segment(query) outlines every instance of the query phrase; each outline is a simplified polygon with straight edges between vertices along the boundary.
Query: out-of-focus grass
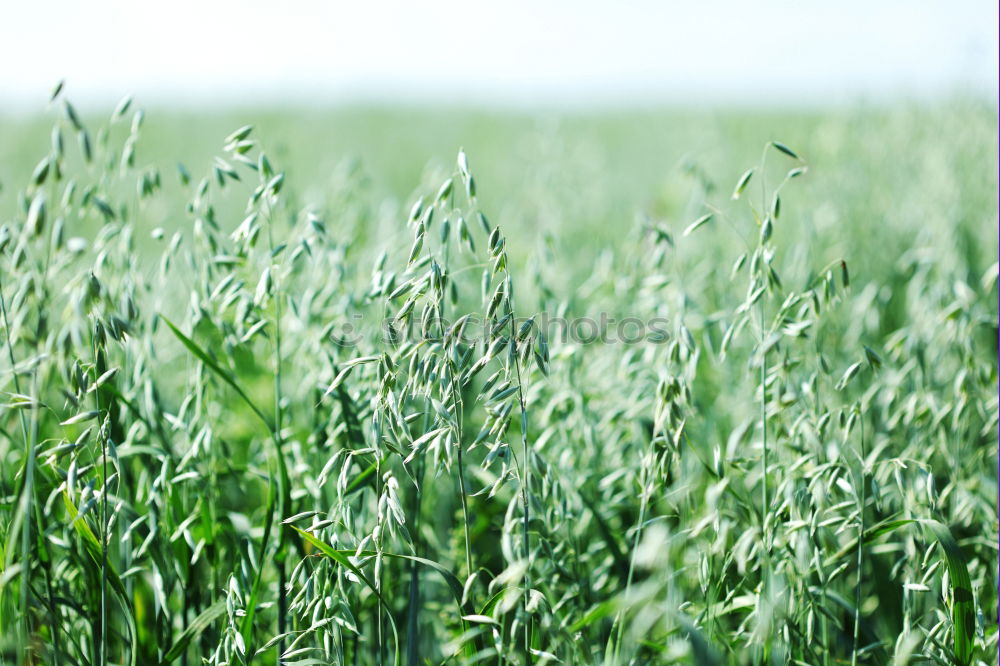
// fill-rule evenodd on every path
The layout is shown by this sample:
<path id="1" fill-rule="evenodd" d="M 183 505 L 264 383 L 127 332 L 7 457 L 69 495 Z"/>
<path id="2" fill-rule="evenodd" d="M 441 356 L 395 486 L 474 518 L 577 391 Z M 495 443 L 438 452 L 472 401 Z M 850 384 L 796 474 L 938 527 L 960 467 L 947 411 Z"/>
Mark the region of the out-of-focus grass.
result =
<path id="1" fill-rule="evenodd" d="M 581 275 L 586 274 L 586 261 L 634 227 L 637 214 L 679 219 L 695 204 L 692 185 L 699 179 L 722 189 L 730 188 L 745 166 L 757 160 L 761 143 L 778 136 L 808 156 L 812 177 L 788 195 L 811 205 L 798 211 L 810 217 L 808 236 L 820 243 L 826 230 L 833 229 L 830 240 L 842 244 L 857 241 L 855 262 L 866 265 L 887 235 L 913 244 L 940 230 L 955 234 L 942 240 L 968 256 L 971 272 L 985 270 L 996 250 L 994 223 L 997 176 L 997 112 L 991 104 L 962 100 L 931 105 L 865 106 L 822 111 L 782 112 L 756 109 L 687 111 L 670 109 L 561 113 L 492 112 L 472 109 L 371 107 L 321 111 L 253 109 L 199 113 L 156 110 L 146 115 L 141 160 L 160 165 L 169 180 L 173 163 L 181 160 L 193 174 L 209 167 L 221 141 L 234 127 L 253 122 L 269 151 L 283 164 L 305 200 L 322 201 L 334 185 L 334 174 L 355 170 L 371 198 L 402 206 L 427 184 L 449 169 L 460 147 L 476 158 L 484 208 L 507 228 L 517 229 L 522 246 L 546 232 L 558 235 L 565 246 L 580 252 Z M 47 149 L 50 123 L 46 118 L 0 117 L 0 198 L 10 198 L 31 173 L 24 170 Z M 846 223 L 859 233 L 849 236 L 839 233 Z"/>

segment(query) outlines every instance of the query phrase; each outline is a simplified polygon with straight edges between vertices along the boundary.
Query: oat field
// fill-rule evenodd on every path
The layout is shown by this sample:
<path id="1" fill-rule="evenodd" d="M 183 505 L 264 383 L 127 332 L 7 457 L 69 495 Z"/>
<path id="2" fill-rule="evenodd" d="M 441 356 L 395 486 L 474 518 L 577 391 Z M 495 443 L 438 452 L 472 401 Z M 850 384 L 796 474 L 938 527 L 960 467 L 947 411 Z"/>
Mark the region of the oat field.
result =
<path id="1" fill-rule="evenodd" d="M 121 103 L 117 109 L 79 111 L 57 90 L 48 106 L 28 116 L 0 119 L 0 664 L 199 664 L 995 664 L 997 656 L 997 110 L 972 99 L 796 112 L 655 110 L 536 114 L 445 109 L 248 110 L 202 114 Z"/>

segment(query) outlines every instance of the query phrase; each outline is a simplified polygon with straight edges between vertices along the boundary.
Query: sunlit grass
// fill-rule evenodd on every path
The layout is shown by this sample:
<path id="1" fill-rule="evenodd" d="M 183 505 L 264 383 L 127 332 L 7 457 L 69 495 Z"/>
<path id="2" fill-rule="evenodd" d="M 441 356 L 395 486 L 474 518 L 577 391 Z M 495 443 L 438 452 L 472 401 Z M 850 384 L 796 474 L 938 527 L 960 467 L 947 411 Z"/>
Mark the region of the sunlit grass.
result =
<path id="1" fill-rule="evenodd" d="M 158 121 L 123 103 L 106 121 L 82 116 L 57 94 L 46 131 L 25 123 L 0 170 L 0 297 L 3 355 L 0 364 L 0 661 L 13 664 L 190 663 L 721 663 L 990 663 L 997 650 L 996 114 L 974 104 L 803 115 L 568 117 L 554 124 L 525 117 L 415 115 L 408 134 L 395 114 L 333 116 L 332 128 L 265 113 L 258 128 L 215 118 Z"/>

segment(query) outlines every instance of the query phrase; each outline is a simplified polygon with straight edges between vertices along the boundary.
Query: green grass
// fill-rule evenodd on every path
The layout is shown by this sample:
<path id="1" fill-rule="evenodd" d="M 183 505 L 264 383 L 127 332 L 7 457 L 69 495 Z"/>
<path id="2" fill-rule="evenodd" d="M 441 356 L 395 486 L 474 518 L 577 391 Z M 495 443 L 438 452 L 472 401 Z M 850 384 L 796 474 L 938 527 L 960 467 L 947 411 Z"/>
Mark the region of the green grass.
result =
<path id="1" fill-rule="evenodd" d="M 0 331 L 0 664 L 367 664 L 371 663 L 772 664 L 992 663 L 997 651 L 997 112 L 973 100 L 781 114 L 762 111 L 539 114 L 427 109 L 239 112 L 199 115 L 154 110 L 139 122 L 133 105 L 110 118 L 70 113 L 59 97 L 44 116 L 0 120 Z M 644 340 L 585 341 L 594 321 Z M 575 324 L 576 337 L 560 335 L 560 320 Z"/>

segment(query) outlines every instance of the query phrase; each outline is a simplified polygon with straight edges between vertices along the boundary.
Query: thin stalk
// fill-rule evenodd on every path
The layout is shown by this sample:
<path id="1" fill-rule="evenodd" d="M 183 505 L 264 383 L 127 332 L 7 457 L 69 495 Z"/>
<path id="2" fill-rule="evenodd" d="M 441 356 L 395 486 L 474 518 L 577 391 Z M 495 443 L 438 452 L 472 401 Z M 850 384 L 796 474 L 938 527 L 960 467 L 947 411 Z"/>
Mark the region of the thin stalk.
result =
<path id="1" fill-rule="evenodd" d="M 49 610 L 52 619 L 50 625 L 53 633 L 54 663 L 58 666 L 61 662 L 62 653 L 61 649 L 57 607 L 55 601 L 55 590 L 52 579 L 51 570 L 51 561 L 44 568 Z"/>
<path id="2" fill-rule="evenodd" d="M 468 495 L 464 472 L 463 433 L 464 405 L 456 386 L 457 372 L 452 359 L 448 356 L 448 363 L 450 371 L 449 386 L 452 403 L 455 409 L 456 427 L 456 459 L 458 470 L 458 474 L 465 546 L 465 555 L 467 575 L 471 576 L 474 570 L 472 560 L 470 523 L 468 505 Z M 443 303 L 439 303 L 439 327 L 444 328 L 440 321 L 443 317 Z M 441 301 L 445 297 L 442 292 Z M 442 329 L 441 334 L 443 339 L 444 333 Z"/>
<path id="3" fill-rule="evenodd" d="M 768 474 L 769 454 L 767 432 L 767 396 L 766 377 L 767 369 L 766 352 L 763 348 L 764 343 L 763 312 L 763 304 L 761 304 L 760 312 L 761 318 L 761 333 L 762 337 L 761 346 L 760 388 L 761 392 L 760 409 L 760 418 L 762 437 L 762 530 L 765 541 L 765 545 L 769 552 L 770 544 L 767 534 L 767 521 L 769 509 Z"/>
<path id="4" fill-rule="evenodd" d="M 384 645 L 383 628 L 383 603 L 376 603 L 376 663 L 383 664 L 383 653 L 388 647 Z M 383 531 L 381 512 L 376 511 L 376 522 L 379 532 L 379 537 L 373 541 L 377 553 L 377 557 L 381 557 L 382 547 L 381 543 Z M 375 496 L 381 498 L 383 493 L 381 465 L 379 459 L 376 457 Z M 384 588 L 382 583 L 384 574 L 384 567 L 379 567 L 377 576 L 374 581 L 376 590 L 380 596 Z"/>
<path id="5" fill-rule="evenodd" d="M 758 312 L 759 322 L 760 374 L 759 372 L 760 400 L 759 411 L 762 447 L 762 471 L 761 537 L 764 543 L 764 560 L 761 575 L 760 591 L 762 595 L 766 595 L 768 591 L 770 569 L 771 543 L 768 532 L 769 505 L 768 478 L 769 454 L 767 431 L 767 362 L 766 355 L 767 333 L 765 329 L 765 301 L 769 276 L 764 268 L 758 262 L 758 273 L 764 293 L 759 296 Z M 768 224 L 766 172 L 765 168 L 767 151 L 770 144 L 765 144 L 761 157 L 760 168 L 761 213 L 759 217 L 762 225 Z M 760 661 L 767 661 L 769 643 L 766 635 L 761 646 Z M 762 235 L 758 235 L 758 251 L 762 254 L 766 242 Z"/>
<path id="6" fill-rule="evenodd" d="M 456 461 L 458 469 L 458 475 L 465 545 L 465 557 L 468 577 L 474 572 L 472 560 L 470 523 L 468 505 L 468 495 L 464 470 L 464 438 L 463 434 L 464 406 L 460 392 L 457 388 L 457 380 L 458 374 L 452 358 L 447 354 L 447 349 L 443 349 L 450 370 L 449 387 L 452 403 L 455 409 L 456 427 Z M 441 277 L 438 298 L 436 303 L 439 334 L 443 342 L 445 333 L 444 328 L 445 301 L 448 282 L 450 276 L 447 271 L 449 265 L 450 245 L 447 238 L 444 239 L 443 258 L 444 266 Z"/>
<path id="7" fill-rule="evenodd" d="M 627 598 L 633 581 L 636 558 L 639 546 L 650 494 L 648 490 L 650 465 L 643 465 L 641 480 L 640 509 L 639 517 L 633 541 L 624 594 Z M 623 623 L 624 611 L 619 609 L 614 622 L 617 627 L 614 652 L 614 663 L 618 664 L 620 660 L 620 654 L 623 637 L 624 621 Z M 650 444 L 655 440 L 655 432 Z"/>
<path id="8" fill-rule="evenodd" d="M 18 410 L 21 430 L 25 445 L 25 472 L 22 493 L 23 512 L 22 516 L 21 553 L 21 620 L 18 624 L 19 639 L 18 646 L 23 653 L 20 660 L 23 662 L 27 661 L 27 649 L 28 642 L 25 638 L 29 632 L 28 592 L 30 580 L 30 565 L 31 551 L 29 544 L 31 536 L 30 523 L 30 508 L 34 503 L 34 446 L 29 437 L 27 423 L 22 410 Z M 0 271 L 0 309 L 6 334 L 5 342 L 16 392 L 22 394 L 11 338 L 11 332 L 3 290 L 2 273 Z"/>
<path id="9" fill-rule="evenodd" d="M 472 561 L 471 546 L 471 537 L 467 493 L 464 471 L 462 422 L 463 412 L 461 400 L 458 396 L 455 386 L 455 368 L 452 367 L 450 383 L 453 402 L 456 406 L 457 416 L 457 460 L 461 507 L 463 518 L 463 525 L 465 545 L 465 555 L 467 571 L 467 575 L 471 576 L 474 570 Z"/>
<path id="10" fill-rule="evenodd" d="M 282 440 L 282 386 L 281 303 L 280 290 L 276 288 L 274 300 L 274 389 L 274 435 L 276 443 Z M 283 530 L 279 535 L 278 551 L 276 555 L 276 565 L 278 569 L 278 634 L 284 634 L 286 630 L 287 601 L 286 596 L 286 574 L 283 549 Z M 272 229 L 273 223 L 270 204 L 267 204 L 267 228 L 270 256 L 274 256 L 274 245 Z M 284 643 L 283 639 L 276 644 L 277 654 L 276 663 L 280 666 L 283 662 Z M 289 511 L 290 507 L 284 506 L 284 491 L 279 494 L 278 504 L 279 513 Z M 283 456 L 280 444 L 275 451 L 277 456 Z"/>
<path id="11" fill-rule="evenodd" d="M 864 425 L 859 412 L 860 438 L 861 454 L 859 476 L 860 491 L 859 496 L 859 529 L 857 542 L 855 600 L 855 607 L 853 631 L 852 666 L 857 666 L 857 657 L 860 621 L 861 593 L 861 587 L 863 556 L 863 546 L 865 526 L 865 510 L 866 498 L 865 475 L 865 446 Z"/>
<path id="12" fill-rule="evenodd" d="M 419 666 L 419 647 L 417 634 L 419 627 L 418 621 L 420 598 L 420 585 L 419 574 L 416 561 L 410 561 L 410 577 L 407 610 L 407 641 L 406 645 L 407 663 L 411 666 Z M 423 481 L 423 458 L 417 458 L 416 482 L 411 507 L 411 514 L 413 518 L 413 543 L 414 555 L 420 556 L 419 540 L 420 518 L 422 499 L 421 485 Z"/>
<path id="13" fill-rule="evenodd" d="M 32 414 L 30 437 L 27 441 L 28 446 L 25 484 L 24 491 L 25 505 L 22 517 L 22 552 L 23 570 L 26 575 L 29 565 L 27 558 L 32 550 L 29 546 L 31 539 L 31 516 L 35 493 L 34 486 L 35 452 L 38 440 L 38 409 L 34 409 Z M 28 582 L 26 578 L 22 583 L 21 595 L 22 607 L 25 611 L 25 627 L 28 627 L 27 623 L 30 615 L 27 611 L 28 589 Z M 38 396 L 38 374 L 37 369 L 33 372 L 32 383 L 32 394 Z"/>
<path id="14" fill-rule="evenodd" d="M 770 545 L 767 533 L 767 526 L 769 510 L 768 475 L 769 455 L 767 433 L 767 397 L 766 380 L 767 368 L 766 351 L 765 310 L 764 301 L 768 276 L 758 265 L 762 284 L 765 288 L 765 294 L 761 294 L 758 308 L 760 336 L 760 411 L 760 420 L 762 443 L 762 503 L 761 524 L 762 534 L 765 544 L 765 552 L 770 554 Z M 763 220 L 761 224 L 765 224 L 768 217 L 767 206 L 767 190 L 765 172 L 766 157 L 769 144 L 765 144 L 762 154 L 759 168 L 761 196 L 760 204 Z M 763 250 L 764 244 L 763 237 L 759 236 L 758 249 Z"/>
<path id="15" fill-rule="evenodd" d="M 107 604 L 108 536 L 107 497 L 108 490 L 107 449 L 107 441 L 109 434 L 106 430 L 109 426 L 107 415 L 101 415 L 101 422 L 98 432 L 98 442 L 101 448 L 102 487 L 101 494 L 101 528 L 100 532 L 101 542 L 101 621 L 100 664 L 108 664 Z M 95 334 L 94 342 L 95 376 L 99 362 L 98 358 L 101 352 L 99 338 Z M 95 403 L 99 414 L 101 410 L 100 391 L 95 391 Z"/>
<path id="16" fill-rule="evenodd" d="M 275 485 L 273 473 L 269 471 L 269 488 L 265 527 L 258 553 L 259 566 L 252 585 L 250 598 L 253 603 L 249 604 L 241 624 L 241 631 L 248 646 L 251 646 L 252 630 L 261 581 L 272 528 L 275 516 L 284 513 L 287 509 L 285 501 L 289 483 L 287 468 L 283 454 L 280 420 L 280 374 L 280 353 L 277 353 L 278 361 L 275 365 L 275 410 L 278 421 L 270 421 L 261 409 L 236 385 L 232 381 L 228 381 L 237 391 L 241 398 L 267 428 L 275 450 L 275 456 L 278 469 L 278 479 Z M 276 566 L 281 573 L 284 567 L 284 533 L 279 525 L 278 541 L 275 554 Z M 270 209 L 266 212 L 269 244 L 273 247 L 270 219 Z M 283 605 L 284 589 L 279 589 L 279 608 Z M 280 305 L 276 297 L 276 318 L 280 318 Z M 252 651 L 248 651 L 248 664 L 253 660 Z M 170 324 L 176 335 L 182 335 Z M 283 576 L 279 572 L 279 581 Z"/>
<path id="17" fill-rule="evenodd" d="M 513 361 L 517 383 L 517 392 L 521 417 L 521 433 L 523 460 L 523 477 L 520 491 L 523 507 L 523 553 L 527 566 L 525 573 L 523 601 L 526 616 L 524 654 L 526 664 L 532 664 L 531 646 L 533 630 L 533 620 L 526 610 L 529 600 L 531 561 L 530 536 L 529 528 L 530 520 L 530 503 L 529 499 L 531 479 L 531 451 L 528 441 L 528 414 L 523 389 L 520 362 L 520 356 L 517 346 L 516 332 L 514 326 L 514 307 L 511 299 L 512 283 L 509 272 L 505 271 L 507 280 L 506 301 L 507 310 L 510 315 L 509 328 L 511 339 L 510 344 L 514 345 Z"/>
<path id="18" fill-rule="evenodd" d="M 522 448 L 524 459 L 524 482 L 522 486 L 522 500 L 524 508 L 523 519 L 523 553 L 527 566 L 525 573 L 524 582 L 525 591 L 524 595 L 525 611 L 527 615 L 525 627 L 525 659 L 527 664 L 532 664 L 531 651 L 531 645 L 533 630 L 533 620 L 527 612 L 527 605 L 529 600 L 531 557 L 529 524 L 530 520 L 530 505 L 531 463 L 530 459 L 531 455 L 527 438 L 527 412 L 521 384 L 520 366 L 517 353 L 515 356 L 515 367 L 518 384 L 518 396 L 522 418 Z"/>
<path id="19" fill-rule="evenodd" d="M 43 564 L 49 608 L 52 619 L 51 628 L 53 636 L 54 654 L 54 662 L 57 666 L 61 663 L 62 657 L 60 642 L 60 632 L 57 620 L 58 614 L 55 599 L 55 589 L 52 583 L 51 570 L 51 561 Z M 46 249 L 42 272 L 42 279 L 36 287 L 38 293 L 39 307 L 48 301 L 51 259 L 54 242 L 51 236 L 46 243 Z M 39 507 L 35 505 L 35 521 L 40 534 L 43 530 L 42 516 Z M 32 452 L 37 442 L 38 432 L 37 417 L 33 419 Z M 38 395 L 37 370 L 33 374 L 33 395 Z M 34 470 L 34 455 L 32 455 L 32 478 Z M 17 376 L 14 372 L 15 386 L 17 383 Z M 31 499 L 34 506 L 34 490 Z"/>

